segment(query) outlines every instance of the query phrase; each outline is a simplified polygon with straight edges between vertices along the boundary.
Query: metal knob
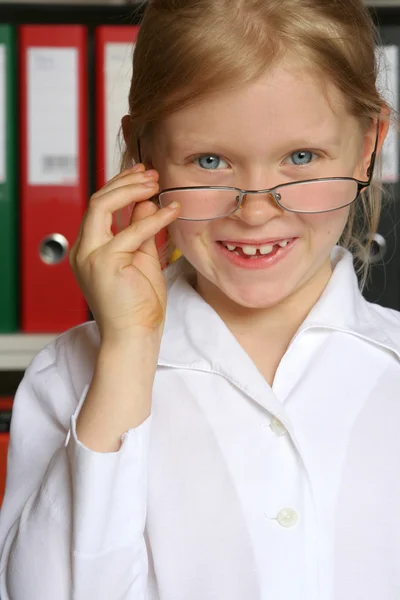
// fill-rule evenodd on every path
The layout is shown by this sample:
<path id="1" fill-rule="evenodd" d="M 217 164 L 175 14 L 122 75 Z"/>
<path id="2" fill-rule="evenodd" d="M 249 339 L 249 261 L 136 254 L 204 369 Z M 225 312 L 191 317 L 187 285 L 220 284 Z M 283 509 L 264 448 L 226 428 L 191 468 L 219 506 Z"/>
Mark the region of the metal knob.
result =
<path id="1" fill-rule="evenodd" d="M 59 263 L 63 261 L 68 254 L 69 246 L 68 241 L 62 234 L 55 233 L 46 237 L 41 241 L 39 250 L 39 254 L 41 259 L 44 263 L 54 265 Z"/>

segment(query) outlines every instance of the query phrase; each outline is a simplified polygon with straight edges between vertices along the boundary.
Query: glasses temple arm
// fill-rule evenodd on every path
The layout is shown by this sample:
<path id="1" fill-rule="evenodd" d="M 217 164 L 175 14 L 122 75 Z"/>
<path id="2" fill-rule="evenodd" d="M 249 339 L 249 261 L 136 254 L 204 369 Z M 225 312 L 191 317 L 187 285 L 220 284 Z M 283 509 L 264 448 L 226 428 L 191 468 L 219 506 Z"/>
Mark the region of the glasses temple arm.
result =
<path id="1" fill-rule="evenodd" d="M 370 183 L 373 174 L 375 163 L 378 144 L 379 138 L 380 129 L 379 118 L 378 120 L 377 133 L 376 135 L 375 146 L 371 157 L 370 166 L 368 167 L 367 172 L 368 182 Z"/>

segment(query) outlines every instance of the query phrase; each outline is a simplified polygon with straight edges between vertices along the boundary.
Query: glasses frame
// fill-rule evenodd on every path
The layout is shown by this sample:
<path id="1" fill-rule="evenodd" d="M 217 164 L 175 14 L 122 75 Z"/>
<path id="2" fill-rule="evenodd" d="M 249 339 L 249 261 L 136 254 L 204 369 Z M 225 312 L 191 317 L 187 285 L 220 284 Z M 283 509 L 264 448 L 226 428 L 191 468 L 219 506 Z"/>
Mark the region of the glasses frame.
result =
<path id="1" fill-rule="evenodd" d="M 304 180 L 280 184 L 272 188 L 260 190 L 250 190 L 226 186 L 201 186 L 179 187 L 167 188 L 163 190 L 154 198 L 154 202 L 162 209 L 160 198 L 164 193 L 179 191 L 206 190 L 216 190 L 233 191 L 237 193 L 237 205 L 234 210 L 227 214 L 218 217 L 197 219 L 182 217 L 177 218 L 185 221 L 213 221 L 231 216 L 239 210 L 242 206 L 244 197 L 248 195 L 270 194 L 274 199 L 277 205 L 285 211 L 301 214 L 319 214 L 336 211 L 353 204 L 359 197 L 361 192 L 370 186 L 372 181 L 376 158 L 380 129 L 380 123 L 378 118 L 376 139 L 374 149 L 371 156 L 370 164 L 367 170 L 368 181 L 363 181 L 349 177 L 332 177 Z M 285 208 L 280 202 L 280 195 L 278 190 L 287 187 L 305 183 L 327 182 L 328 181 L 354 181 L 357 185 L 357 194 L 353 200 L 335 208 L 318 211 L 305 211 Z M 138 140 L 138 148 L 139 162 L 142 162 L 141 155 L 140 140 Z"/>

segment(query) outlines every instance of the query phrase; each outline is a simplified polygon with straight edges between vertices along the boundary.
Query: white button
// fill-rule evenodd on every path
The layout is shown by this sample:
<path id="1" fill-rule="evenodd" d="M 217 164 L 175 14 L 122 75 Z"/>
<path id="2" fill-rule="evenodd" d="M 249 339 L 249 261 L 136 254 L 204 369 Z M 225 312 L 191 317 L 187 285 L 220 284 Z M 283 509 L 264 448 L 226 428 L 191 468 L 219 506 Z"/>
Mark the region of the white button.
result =
<path id="1" fill-rule="evenodd" d="M 273 418 L 270 424 L 270 429 L 271 427 L 272 432 L 279 436 L 284 436 L 287 432 L 287 430 L 281 422 L 277 418 Z"/>
<path id="2" fill-rule="evenodd" d="M 299 515 L 294 509 L 290 508 L 285 508 L 278 513 L 277 519 L 279 524 L 283 527 L 289 528 L 294 526 L 297 523 Z"/>

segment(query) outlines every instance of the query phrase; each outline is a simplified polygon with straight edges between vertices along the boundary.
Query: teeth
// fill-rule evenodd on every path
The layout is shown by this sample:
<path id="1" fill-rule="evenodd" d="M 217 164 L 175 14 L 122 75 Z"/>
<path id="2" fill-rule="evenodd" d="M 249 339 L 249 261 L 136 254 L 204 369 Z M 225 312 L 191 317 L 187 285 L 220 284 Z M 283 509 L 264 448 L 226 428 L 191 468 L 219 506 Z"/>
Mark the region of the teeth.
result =
<path id="1" fill-rule="evenodd" d="M 257 248 L 253 246 L 243 246 L 242 249 L 244 254 L 245 254 L 249 256 L 255 256 L 257 253 Z"/>
<path id="2" fill-rule="evenodd" d="M 265 245 L 261 247 L 260 248 L 260 252 L 262 255 L 266 255 L 272 252 L 273 250 L 273 245 Z"/>
<path id="3" fill-rule="evenodd" d="M 273 251 L 274 245 L 253 246 L 249 245 L 246 245 L 241 247 L 244 254 L 255 257 L 258 249 L 261 255 L 267 255 Z M 229 251 L 234 252 L 238 246 L 233 245 L 229 244 L 224 244 Z M 277 243 L 282 248 L 286 247 L 291 240 L 284 240 Z M 236 251 L 235 254 L 239 254 Z"/>

